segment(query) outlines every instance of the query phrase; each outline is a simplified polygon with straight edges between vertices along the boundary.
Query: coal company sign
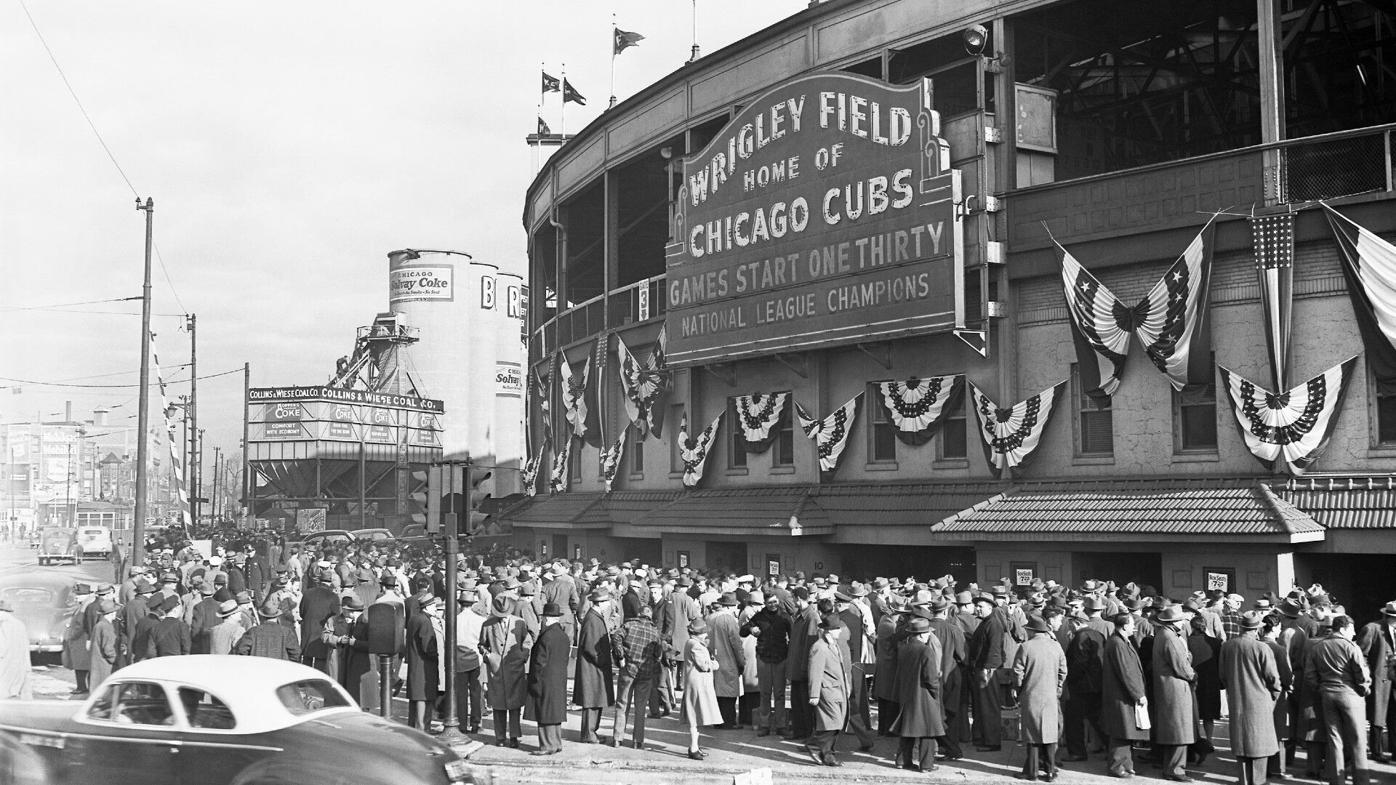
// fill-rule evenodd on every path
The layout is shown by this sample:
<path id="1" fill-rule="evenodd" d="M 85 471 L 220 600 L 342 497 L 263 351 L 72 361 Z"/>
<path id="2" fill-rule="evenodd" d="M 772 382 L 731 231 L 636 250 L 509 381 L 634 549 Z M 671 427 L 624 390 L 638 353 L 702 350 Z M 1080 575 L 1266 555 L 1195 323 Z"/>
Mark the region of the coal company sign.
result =
<path id="1" fill-rule="evenodd" d="M 443 401 L 413 396 L 319 386 L 292 386 L 271 388 L 250 388 L 246 400 L 248 404 L 317 400 L 408 409 L 438 413 L 444 412 Z"/>
<path id="2" fill-rule="evenodd" d="M 904 87 L 844 73 L 820 73 L 787 82 L 748 104 L 701 152 L 684 160 L 672 240 L 666 252 L 668 362 L 681 365 L 948 330 L 964 325 L 963 228 L 957 211 L 961 201 L 960 172 L 950 169 L 948 144 L 941 137 L 929 79 Z"/>

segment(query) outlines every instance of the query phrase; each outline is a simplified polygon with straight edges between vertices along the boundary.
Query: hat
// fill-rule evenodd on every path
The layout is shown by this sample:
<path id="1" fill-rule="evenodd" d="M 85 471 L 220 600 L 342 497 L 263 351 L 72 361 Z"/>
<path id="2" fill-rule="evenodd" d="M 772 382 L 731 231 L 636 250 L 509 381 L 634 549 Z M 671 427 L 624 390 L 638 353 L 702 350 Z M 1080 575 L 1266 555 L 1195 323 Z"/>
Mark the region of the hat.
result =
<path id="1" fill-rule="evenodd" d="M 869 592 L 867 586 L 864 584 L 856 581 L 851 584 L 849 595 L 854 598 L 866 596 Z"/>
<path id="2" fill-rule="evenodd" d="M 681 575 L 676 580 L 676 586 L 681 587 L 688 587 L 692 585 L 692 581 L 690 577 L 686 575 Z"/>
<path id="3" fill-rule="evenodd" d="M 179 579 L 175 573 L 171 572 L 166 572 L 160 576 L 160 583 L 178 583 Z"/>
<path id="4" fill-rule="evenodd" d="M 548 602 L 543 606 L 542 616 L 547 617 L 559 617 L 563 616 L 563 612 L 558 604 L 554 602 Z"/>
<path id="5" fill-rule="evenodd" d="M 1093 595 L 1089 595 L 1083 599 L 1083 608 L 1086 612 L 1101 611 L 1105 610 L 1106 606 L 1101 600 Z"/>
<path id="6" fill-rule="evenodd" d="M 1255 630 L 1260 628 L 1263 624 L 1265 615 L 1257 611 L 1250 611 L 1242 614 L 1241 627 L 1244 630 Z"/>
<path id="7" fill-rule="evenodd" d="M 955 603 L 958 605 L 966 605 L 973 604 L 974 600 L 973 595 L 968 591 L 960 591 L 955 596 Z"/>
<path id="8" fill-rule="evenodd" d="M 1386 616 L 1392 617 L 1396 617 L 1396 600 L 1388 603 L 1381 609 L 1381 613 Z"/>
<path id="9" fill-rule="evenodd" d="M 727 592 L 722 594 L 718 602 L 724 606 L 732 607 L 738 604 L 735 593 L 731 592 Z"/>
<path id="10" fill-rule="evenodd" d="M 251 593 L 245 590 L 237 593 L 235 597 L 236 602 L 240 605 L 245 604 L 251 604 L 253 600 Z"/>
<path id="11" fill-rule="evenodd" d="M 747 602 L 754 605 L 764 605 L 765 601 L 765 597 L 763 593 L 759 591 L 753 591 L 748 594 Z"/>
<path id="12" fill-rule="evenodd" d="M 992 605 L 996 605 L 997 602 L 993 594 L 988 592 L 979 592 L 974 598 L 974 603 L 983 602 Z"/>
<path id="13" fill-rule="evenodd" d="M 344 609 L 360 611 L 364 610 L 365 606 L 362 600 L 355 593 L 348 593 L 341 601 L 341 608 Z"/>
<path id="14" fill-rule="evenodd" d="M 687 629 L 690 636 L 694 636 L 704 634 L 709 631 L 708 625 L 700 619 L 692 621 Z"/>
<path id="15" fill-rule="evenodd" d="M 75 584 L 73 592 L 76 594 L 83 595 L 92 594 L 92 588 L 90 584 L 83 582 L 79 582 Z"/>
<path id="16" fill-rule="evenodd" d="M 828 614 L 823 617 L 818 627 L 823 630 L 834 630 L 845 629 L 845 624 L 836 614 Z"/>
<path id="17" fill-rule="evenodd" d="M 1156 616 L 1156 620 L 1163 623 L 1168 623 L 1182 621 L 1186 618 L 1181 606 L 1174 604 L 1162 609 Z"/>
<path id="18" fill-rule="evenodd" d="M 852 602 L 852 597 L 840 591 L 834 591 L 834 597 L 835 601 L 847 603 Z"/>
<path id="19" fill-rule="evenodd" d="M 114 594 L 114 588 L 111 584 L 103 583 L 98 586 L 95 593 L 98 597 L 102 596 Z"/>
<path id="20" fill-rule="evenodd" d="M 105 596 L 100 599 L 98 608 L 100 613 L 105 614 L 115 612 L 117 608 L 116 602 L 114 598 L 109 596 Z"/>
<path id="21" fill-rule="evenodd" d="M 1136 597 L 1128 597 L 1121 602 L 1124 608 L 1131 612 L 1137 611 L 1142 607 L 1143 603 Z"/>
<path id="22" fill-rule="evenodd" d="M 1010 588 L 1006 585 L 1000 584 L 992 587 L 992 594 L 996 597 L 1007 597 L 1010 592 Z"/>
<path id="23" fill-rule="evenodd" d="M 272 619 L 281 615 L 282 611 L 278 603 L 272 602 L 268 602 L 258 610 L 258 614 L 264 619 Z"/>
<path id="24" fill-rule="evenodd" d="M 218 615 L 222 618 L 226 618 L 231 616 L 238 612 L 238 603 L 234 600 L 230 599 L 220 603 L 218 610 Z"/>
<path id="25" fill-rule="evenodd" d="M 380 585 L 387 587 L 395 587 L 397 584 L 397 577 L 392 571 L 385 571 L 380 578 Z"/>
<path id="26" fill-rule="evenodd" d="M 1041 616 L 1034 614 L 1029 617 L 1025 629 L 1028 633 L 1049 633 L 1050 629 L 1045 619 Z"/>
<path id="27" fill-rule="evenodd" d="M 137 594 L 150 594 L 155 592 L 156 588 L 155 584 L 142 576 L 135 581 L 135 590 Z"/>
<path id="28" fill-rule="evenodd" d="M 499 617 L 504 617 L 510 615 L 514 609 L 514 601 L 512 597 L 502 594 L 493 598 L 491 610 L 492 615 Z"/>
<path id="29" fill-rule="evenodd" d="M 588 600 L 594 603 L 611 600 L 613 598 L 609 590 L 604 587 L 599 587 L 591 591 L 588 596 Z"/>
<path id="30" fill-rule="evenodd" d="M 1082 592 L 1091 593 L 1101 590 L 1102 587 L 1098 581 L 1091 579 L 1089 579 L 1083 582 L 1081 589 Z"/>
<path id="31" fill-rule="evenodd" d="M 949 603 L 947 599 L 942 595 L 936 595 L 931 601 L 928 609 L 934 613 L 938 613 L 948 609 Z"/>
<path id="32" fill-rule="evenodd" d="M 178 597 L 173 595 L 164 597 L 166 598 L 158 604 L 158 608 L 159 612 L 167 612 L 174 608 L 179 607 L 180 601 Z"/>
<path id="33" fill-rule="evenodd" d="M 203 596 L 210 596 L 216 593 L 217 589 L 215 584 L 206 582 L 199 585 L 199 593 Z"/>
<path id="34" fill-rule="evenodd" d="M 224 560 L 222 556 L 212 555 L 207 560 L 210 566 L 220 566 Z"/>
<path id="35" fill-rule="evenodd" d="M 427 593 L 418 596 L 418 607 L 424 609 L 436 606 L 438 599 L 435 594 Z"/>
<path id="36" fill-rule="evenodd" d="M 882 577 L 876 577 L 872 583 L 874 590 L 881 590 L 886 588 L 890 585 L 887 579 Z M 855 583 L 855 591 L 858 585 Z"/>
<path id="37" fill-rule="evenodd" d="M 910 634 L 918 634 L 928 632 L 932 629 L 929 620 L 922 617 L 912 617 L 906 627 L 906 632 Z"/>

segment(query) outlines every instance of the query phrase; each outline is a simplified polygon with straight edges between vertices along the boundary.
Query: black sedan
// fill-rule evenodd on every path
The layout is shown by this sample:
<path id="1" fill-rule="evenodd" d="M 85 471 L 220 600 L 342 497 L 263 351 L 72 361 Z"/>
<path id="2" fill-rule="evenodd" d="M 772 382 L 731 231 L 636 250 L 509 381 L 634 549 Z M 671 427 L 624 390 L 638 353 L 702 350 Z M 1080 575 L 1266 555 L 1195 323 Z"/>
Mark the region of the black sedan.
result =
<path id="1" fill-rule="evenodd" d="M 359 710 L 345 690 L 320 672 L 302 665 L 258 657 L 195 655 L 144 660 L 114 673 L 76 711 L 69 701 L 0 701 L 0 782 L 22 785 L 108 785 L 112 783 L 238 785 L 445 785 L 480 782 L 489 777 L 473 770 L 455 751 L 428 735 Z"/>

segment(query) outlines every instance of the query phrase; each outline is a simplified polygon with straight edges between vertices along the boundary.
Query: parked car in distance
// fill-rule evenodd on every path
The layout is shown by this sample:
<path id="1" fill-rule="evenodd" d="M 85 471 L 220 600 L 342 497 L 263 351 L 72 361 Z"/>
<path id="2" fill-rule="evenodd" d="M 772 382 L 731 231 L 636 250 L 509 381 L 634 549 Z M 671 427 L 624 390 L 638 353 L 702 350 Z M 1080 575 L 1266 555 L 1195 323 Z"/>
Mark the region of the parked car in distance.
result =
<path id="1" fill-rule="evenodd" d="M 306 534 L 299 544 L 303 547 L 323 547 L 328 544 L 342 544 L 354 541 L 355 537 L 350 531 L 341 529 L 327 529 Z"/>
<path id="2" fill-rule="evenodd" d="M 64 633 L 73 610 L 72 605 L 73 576 L 56 570 L 29 569 L 22 571 L 8 571 L 0 576 L 0 599 L 7 603 L 27 629 L 30 652 L 56 653 L 62 650 Z"/>
<path id="3" fill-rule="evenodd" d="M 93 556 L 108 557 L 112 553 L 113 547 L 112 531 L 109 527 L 101 526 L 82 526 L 77 529 L 77 542 L 82 558 Z"/>
<path id="4" fill-rule="evenodd" d="M 78 545 L 76 529 L 59 526 L 46 526 L 41 530 L 39 540 L 39 548 L 38 561 L 42 565 L 71 560 L 74 565 L 81 561 L 81 551 Z"/>
<path id="5" fill-rule="evenodd" d="M 461 785 L 489 780 L 488 771 L 477 771 L 447 745 L 422 732 L 362 711 L 340 685 L 309 666 L 266 658 L 223 655 L 185 655 L 146 660 L 123 668 L 92 689 L 91 697 L 76 707 L 69 701 L 0 701 L 0 772 L 5 782 L 19 784 L 107 785 L 111 783 L 236 785 Z"/>
<path id="6" fill-rule="evenodd" d="M 386 528 L 367 528 L 352 531 L 354 538 L 361 542 L 390 542 L 396 539 L 390 530 Z"/>

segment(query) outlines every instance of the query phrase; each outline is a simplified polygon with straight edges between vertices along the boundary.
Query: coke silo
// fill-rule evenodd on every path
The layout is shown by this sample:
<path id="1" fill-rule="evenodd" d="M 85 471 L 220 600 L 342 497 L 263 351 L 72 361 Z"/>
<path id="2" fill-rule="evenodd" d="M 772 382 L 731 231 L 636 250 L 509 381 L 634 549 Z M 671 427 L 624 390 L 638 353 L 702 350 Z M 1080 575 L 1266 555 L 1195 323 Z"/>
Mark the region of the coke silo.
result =
<path id="1" fill-rule="evenodd" d="M 519 470 L 524 459 L 524 367 L 526 355 L 525 334 L 526 287 L 520 275 L 502 272 L 496 276 L 498 300 L 496 311 L 496 349 L 494 403 L 494 442 L 496 465 L 501 468 L 495 472 L 495 490 L 498 497 L 523 490 Z"/>

